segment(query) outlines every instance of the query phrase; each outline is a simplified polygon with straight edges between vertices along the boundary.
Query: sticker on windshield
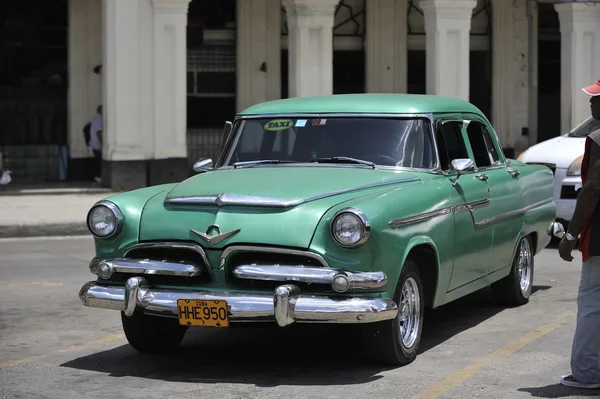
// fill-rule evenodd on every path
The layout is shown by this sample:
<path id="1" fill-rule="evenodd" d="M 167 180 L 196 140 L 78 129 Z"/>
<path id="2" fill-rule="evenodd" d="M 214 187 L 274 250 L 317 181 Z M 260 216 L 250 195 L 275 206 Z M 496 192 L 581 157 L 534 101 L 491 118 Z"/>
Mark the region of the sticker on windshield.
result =
<path id="1" fill-rule="evenodd" d="M 324 126 L 326 123 L 326 119 L 313 119 L 312 124 L 312 126 Z"/>
<path id="2" fill-rule="evenodd" d="M 274 120 L 267 122 L 264 126 L 264 130 L 269 131 L 278 131 L 287 129 L 293 127 L 294 123 L 295 122 L 291 120 L 277 119 L 279 120 Z"/>
<path id="3" fill-rule="evenodd" d="M 305 127 L 305 126 L 307 122 L 307 120 L 297 120 L 295 126 L 296 127 Z"/>

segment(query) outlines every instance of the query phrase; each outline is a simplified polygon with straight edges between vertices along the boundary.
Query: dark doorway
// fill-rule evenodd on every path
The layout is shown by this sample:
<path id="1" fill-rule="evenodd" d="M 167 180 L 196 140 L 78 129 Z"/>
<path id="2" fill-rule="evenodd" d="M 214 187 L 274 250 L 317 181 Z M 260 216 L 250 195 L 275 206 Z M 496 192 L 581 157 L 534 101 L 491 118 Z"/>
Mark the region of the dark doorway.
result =
<path id="1" fill-rule="evenodd" d="M 538 74 L 538 126 L 537 143 L 567 132 L 561 132 L 561 98 L 560 94 L 561 82 L 561 48 L 560 25 L 558 15 L 552 4 L 546 4 L 540 3 L 539 8 Z"/>
<path id="2" fill-rule="evenodd" d="M 67 97 L 68 77 L 67 70 L 68 58 L 67 54 L 68 40 L 68 0 L 49 0 L 40 2 L 35 0 L 5 0 L 0 3 L 0 118 L 2 125 L 0 136 L 0 150 L 3 154 L 4 168 L 11 170 L 14 182 L 37 182 L 57 180 L 65 177 L 66 168 L 61 168 L 61 151 L 67 148 Z"/>

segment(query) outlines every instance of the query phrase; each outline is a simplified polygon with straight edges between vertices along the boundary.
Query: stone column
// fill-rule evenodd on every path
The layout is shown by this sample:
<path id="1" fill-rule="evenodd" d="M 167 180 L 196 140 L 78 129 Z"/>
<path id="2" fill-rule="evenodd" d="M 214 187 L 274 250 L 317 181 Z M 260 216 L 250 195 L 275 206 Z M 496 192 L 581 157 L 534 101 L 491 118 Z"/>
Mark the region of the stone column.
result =
<path id="1" fill-rule="evenodd" d="M 103 108 L 104 112 L 103 133 L 103 184 L 117 190 L 127 190 L 147 186 L 147 172 L 146 161 L 153 146 L 152 132 L 142 132 L 138 123 L 142 105 L 140 101 L 140 86 L 152 85 L 153 81 L 142 81 L 144 63 L 141 59 L 140 38 L 151 32 L 144 30 L 144 19 L 140 11 L 140 1 L 131 1 L 103 0 Z M 146 114 L 145 118 L 153 118 L 152 114 Z"/>
<path id="2" fill-rule="evenodd" d="M 407 0 L 369 0 L 366 5 L 366 43 L 365 47 L 366 69 L 366 92 L 383 93 L 388 92 L 395 93 L 407 93 L 407 62 L 408 40 L 406 20 L 407 14 Z"/>
<path id="3" fill-rule="evenodd" d="M 469 101 L 470 74 L 470 29 L 473 10 L 477 4 L 477 0 L 421 0 L 420 5 L 424 13 L 425 21 L 427 65 L 427 93 L 460 98 Z"/>
<path id="4" fill-rule="evenodd" d="M 528 37 L 528 21 L 526 11 L 526 0 L 515 0 L 508 2 L 501 0 L 492 0 L 492 8 L 492 52 L 493 71 L 492 80 L 492 116 L 491 120 L 504 148 L 513 150 L 515 157 L 528 146 L 527 136 L 522 136 L 522 128 L 530 127 L 529 133 L 532 134 L 533 127 L 529 125 L 528 115 L 530 106 L 528 68 L 529 70 L 529 52 L 535 50 L 529 48 Z"/>
<path id="5" fill-rule="evenodd" d="M 97 107 L 102 101 L 102 75 L 94 72 L 94 68 L 102 63 L 102 53 L 101 49 L 102 35 L 102 0 L 78 0 L 69 2 L 68 60 L 69 66 L 68 109 L 68 142 L 70 151 L 69 172 L 69 178 L 74 180 L 91 179 L 90 164 L 91 151 L 85 142 L 82 130 L 85 124 L 89 122 L 96 112 Z"/>
<path id="6" fill-rule="evenodd" d="M 281 51 L 277 50 L 281 48 L 281 9 L 279 1 L 265 0 L 246 0 L 237 2 L 236 28 L 237 32 L 236 45 L 237 79 L 236 108 L 238 112 L 252 105 L 257 103 L 281 98 Z"/>
<path id="7" fill-rule="evenodd" d="M 562 45 L 561 49 L 561 132 L 567 132 L 590 116 L 589 97 L 580 89 L 598 80 L 600 73 L 600 4 L 595 4 L 587 3 L 570 3 L 556 4 L 555 8 L 559 15 Z M 554 82 L 540 82 L 540 84 L 551 84 Z"/>
<path id="8" fill-rule="evenodd" d="M 339 0 L 281 0 L 286 9 L 289 36 L 288 41 L 289 65 L 289 97 L 299 97 L 319 95 L 328 95 L 333 93 L 333 29 L 335 8 Z"/>
<path id="9" fill-rule="evenodd" d="M 187 154 L 187 142 L 186 138 L 187 124 L 187 98 L 186 94 L 187 70 L 187 17 L 189 0 L 151 0 L 153 15 L 153 33 L 152 38 L 153 64 L 154 106 L 152 114 L 147 116 L 154 118 L 154 147 L 153 158 L 149 166 L 149 184 L 153 185 L 182 180 L 190 176 L 190 170 Z"/>
<path id="10" fill-rule="evenodd" d="M 186 125 L 186 33 L 188 0 L 163 0 L 139 1 L 103 0 L 103 66 L 104 102 L 103 184 L 118 190 L 126 190 L 181 180 L 192 173 L 187 161 Z"/>

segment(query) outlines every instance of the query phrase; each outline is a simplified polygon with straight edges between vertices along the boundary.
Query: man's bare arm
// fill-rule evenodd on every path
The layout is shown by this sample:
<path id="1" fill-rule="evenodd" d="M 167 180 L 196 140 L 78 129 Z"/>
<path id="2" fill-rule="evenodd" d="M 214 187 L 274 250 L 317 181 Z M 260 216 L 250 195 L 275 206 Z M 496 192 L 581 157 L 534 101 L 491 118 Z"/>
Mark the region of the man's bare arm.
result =
<path id="1" fill-rule="evenodd" d="M 586 223 L 593 215 L 597 207 L 600 200 L 600 146 L 592 141 L 589 157 L 590 159 L 590 166 L 587 177 L 586 182 L 580 190 L 575 209 L 572 219 L 569 225 L 568 231 L 574 236 L 578 236 Z"/>

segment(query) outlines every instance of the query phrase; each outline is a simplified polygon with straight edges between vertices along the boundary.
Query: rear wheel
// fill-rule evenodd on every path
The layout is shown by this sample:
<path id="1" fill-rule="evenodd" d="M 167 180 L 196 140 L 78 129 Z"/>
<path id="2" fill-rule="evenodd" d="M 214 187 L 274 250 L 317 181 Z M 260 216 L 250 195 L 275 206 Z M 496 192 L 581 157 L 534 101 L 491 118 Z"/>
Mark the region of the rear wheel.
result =
<path id="1" fill-rule="evenodd" d="M 492 291 L 498 302 L 504 305 L 515 306 L 526 304 L 529 300 L 532 291 L 534 271 L 534 260 L 532 240 L 530 236 L 526 236 L 521 239 L 517 248 L 510 274 L 506 277 L 491 285 Z"/>
<path id="2" fill-rule="evenodd" d="M 367 356 L 376 362 L 391 365 L 406 365 L 415 360 L 422 333 L 424 305 L 423 288 L 418 266 L 414 261 L 410 259 L 405 262 L 393 300 L 398 304 L 398 316 L 391 320 L 365 325 L 363 329 L 363 336 Z"/>
<path id="3" fill-rule="evenodd" d="M 146 353 L 165 353 L 175 351 L 179 346 L 185 335 L 187 328 L 178 324 L 178 319 L 146 315 L 136 311 L 133 316 L 128 317 L 121 311 L 121 317 L 123 329 L 126 337 L 130 345 L 139 352 Z"/>

